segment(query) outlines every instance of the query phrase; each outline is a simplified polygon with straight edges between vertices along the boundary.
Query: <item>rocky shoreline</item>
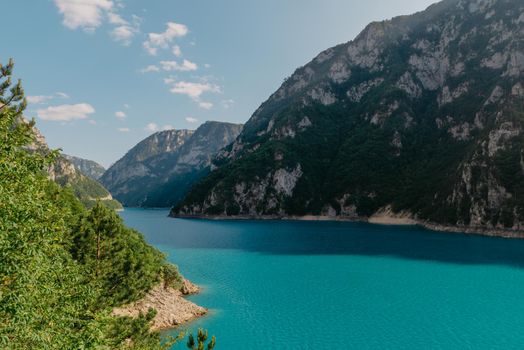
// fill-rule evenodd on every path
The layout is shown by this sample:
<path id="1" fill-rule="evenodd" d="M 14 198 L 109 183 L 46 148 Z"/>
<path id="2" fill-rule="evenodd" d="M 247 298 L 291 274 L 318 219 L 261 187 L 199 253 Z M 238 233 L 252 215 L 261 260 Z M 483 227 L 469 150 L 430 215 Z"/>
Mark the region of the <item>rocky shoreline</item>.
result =
<path id="1" fill-rule="evenodd" d="M 406 213 L 394 214 L 383 212 L 378 212 L 370 217 L 360 217 L 316 215 L 294 216 L 264 215 L 259 216 L 255 215 L 230 216 L 222 215 L 201 215 L 171 214 L 169 216 L 174 218 L 191 219 L 220 220 L 268 220 L 311 221 L 330 221 L 353 222 L 364 222 L 381 225 L 395 225 L 418 226 L 434 231 L 453 233 L 458 233 L 479 235 L 495 237 L 524 239 L 524 230 L 510 229 L 490 228 L 474 226 L 462 226 L 444 225 L 415 219 Z"/>
<path id="2" fill-rule="evenodd" d="M 169 287 L 165 288 L 163 284 L 159 284 L 154 287 L 141 299 L 133 303 L 116 308 L 112 311 L 112 315 L 123 317 L 138 317 L 140 313 L 146 314 L 150 308 L 154 308 L 158 312 L 152 322 L 151 329 L 153 331 L 171 329 L 205 315 L 208 311 L 207 309 L 197 305 L 186 299 L 185 296 L 198 293 L 201 289 L 184 278 L 183 287 L 179 290 Z"/>

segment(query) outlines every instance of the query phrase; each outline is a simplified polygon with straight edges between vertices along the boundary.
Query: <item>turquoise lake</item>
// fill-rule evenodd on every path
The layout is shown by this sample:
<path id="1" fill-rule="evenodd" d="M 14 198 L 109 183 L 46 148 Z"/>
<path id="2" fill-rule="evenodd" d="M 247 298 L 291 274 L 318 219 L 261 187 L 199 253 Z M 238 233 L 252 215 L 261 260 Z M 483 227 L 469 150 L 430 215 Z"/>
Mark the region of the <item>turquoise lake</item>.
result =
<path id="1" fill-rule="evenodd" d="M 141 231 L 149 242 L 167 254 L 170 261 L 175 262 L 186 277 L 204 288 L 202 293 L 189 299 L 211 310 L 209 315 L 186 326 L 190 331 L 203 326 L 217 337 L 217 349 L 483 349 L 524 349 L 524 240 L 516 240 L 434 232 L 415 227 L 400 227 L 338 222 L 244 221 L 185 220 L 168 218 L 166 210 L 127 209 L 120 214 L 128 225 Z M 173 349 L 185 349 L 182 343 Z"/>

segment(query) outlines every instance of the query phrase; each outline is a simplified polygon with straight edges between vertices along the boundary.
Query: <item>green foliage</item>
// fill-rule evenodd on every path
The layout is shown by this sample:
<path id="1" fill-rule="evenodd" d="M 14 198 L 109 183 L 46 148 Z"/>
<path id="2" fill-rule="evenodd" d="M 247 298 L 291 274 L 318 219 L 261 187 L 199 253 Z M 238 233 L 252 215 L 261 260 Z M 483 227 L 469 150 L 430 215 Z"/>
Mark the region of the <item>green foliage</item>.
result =
<path id="1" fill-rule="evenodd" d="M 183 286 L 183 279 L 179 272 L 178 267 L 171 264 L 167 263 L 162 266 L 162 277 L 164 285 L 164 288 L 171 287 L 175 289 L 180 290 Z"/>
<path id="2" fill-rule="evenodd" d="M 6 84 L 12 68 L 11 62 L 8 68 L 2 67 L 0 76 L 5 79 L 0 85 L 1 103 L 8 103 L 0 108 L 0 262 L 0 348 L 19 349 L 37 348 L 62 349 L 82 345 L 87 346 L 99 340 L 98 332 L 93 332 L 89 325 L 94 316 L 84 309 L 93 301 L 94 292 L 85 281 L 82 268 L 74 263 L 62 244 L 67 228 L 65 218 L 71 214 L 63 211 L 61 207 L 48 198 L 49 193 L 59 190 L 45 178 L 44 168 L 53 161 L 56 153 L 45 155 L 27 152 L 22 147 L 32 141 L 32 123 L 20 122 L 23 105 L 23 93 L 19 85 L 11 90 L 12 97 L 5 97 Z"/>
<path id="3" fill-rule="evenodd" d="M 212 336 L 211 340 L 207 343 L 206 347 L 206 342 L 208 338 L 208 330 L 198 329 L 197 340 L 196 342 L 193 334 L 190 334 L 188 338 L 187 344 L 186 344 L 189 349 L 196 350 L 206 350 L 204 349 L 210 350 L 214 349 L 214 348 L 216 344 L 216 340 L 215 336 Z"/>
<path id="4" fill-rule="evenodd" d="M 93 208 L 83 215 L 76 225 L 72 228 L 70 250 L 73 258 L 85 266 L 93 280 L 100 288 L 101 292 L 99 296 L 101 305 L 115 306 L 137 300 L 155 284 L 159 282 L 164 266 L 164 256 L 157 250 L 147 244 L 140 233 L 124 226 L 120 217 L 112 210 L 98 202 Z"/>
<path id="5" fill-rule="evenodd" d="M 114 210 L 118 210 L 123 208 L 119 202 L 113 199 L 107 199 L 110 197 L 110 193 L 98 182 L 80 173 L 76 173 L 71 175 L 64 175 L 56 180 L 62 187 L 70 187 L 73 191 L 75 195 L 87 208 L 92 208 L 99 200 L 107 207 Z M 60 157 L 57 162 L 65 162 L 66 160 Z"/>
<path id="6" fill-rule="evenodd" d="M 33 122 L 25 122 L 21 116 L 25 103 L 20 83 L 10 89 L 11 60 L 8 66 L 0 66 L 0 302 L 0 348 L 16 350 L 37 349 L 167 349 L 177 338 L 163 344 L 159 333 L 148 330 L 155 311 L 134 319 L 110 317 L 111 307 L 138 299 L 165 275 L 173 282 L 177 281 L 176 268 L 168 266 L 161 253 L 147 244 L 140 233 L 125 227 L 115 212 L 98 203 L 89 211 L 83 206 L 70 186 L 62 188 L 48 179 L 46 170 L 56 159 L 58 152 L 30 152 L 26 147 L 34 141 Z"/>
<path id="7" fill-rule="evenodd" d="M 266 215 L 287 216 L 335 214 L 367 218 L 381 208 L 391 205 L 394 211 L 406 211 L 419 219 L 449 225 L 469 225 L 476 216 L 475 225 L 513 228 L 524 221 L 523 140 L 524 116 L 521 97 L 515 91 L 521 84 L 521 78 L 508 74 L 510 65 L 495 70 L 480 63 L 492 59 L 492 53 L 485 51 L 487 44 L 495 42 L 496 52 L 512 52 L 517 49 L 513 41 L 495 40 L 497 35 L 491 27 L 500 21 L 508 24 L 505 30 L 516 35 L 522 32 L 516 20 L 520 14 L 514 1 L 501 1 L 495 4 L 492 18 L 457 10 L 455 1 L 444 1 L 420 13 L 370 25 L 365 33 L 356 40 L 364 40 L 372 31 L 377 37 L 369 52 L 361 52 L 362 58 L 374 63 L 373 68 L 348 59 L 348 54 L 365 41 L 342 44 L 326 51 L 323 60 L 316 59 L 299 69 L 260 107 L 246 124 L 234 148 L 230 146 L 225 150 L 235 156 L 225 156 L 214 161 L 217 168 L 192 188 L 182 201 L 174 206 L 171 214 L 238 215 Z M 430 67 L 437 49 L 451 62 L 450 67 L 461 67 L 461 73 L 428 77 L 423 72 Z M 281 169 L 291 171 L 299 166 L 302 173 L 289 197 L 278 190 L 274 174 Z M 334 83 L 330 70 L 341 64 L 347 65 L 348 79 Z M 320 91 L 334 97 L 327 106 L 312 97 L 311 93 Z M 401 77 L 410 77 L 413 92 L 400 85 Z M 422 69 L 410 61 L 415 56 L 427 61 Z M 454 36 L 445 30 L 426 30 L 430 28 L 453 28 Z M 503 93 L 499 98 L 489 99 L 495 91 Z M 301 123 L 307 116 L 310 125 L 304 127 Z M 453 94 L 452 98 L 442 101 L 445 94 Z M 498 149 L 497 154 L 490 154 L 493 147 Z"/>

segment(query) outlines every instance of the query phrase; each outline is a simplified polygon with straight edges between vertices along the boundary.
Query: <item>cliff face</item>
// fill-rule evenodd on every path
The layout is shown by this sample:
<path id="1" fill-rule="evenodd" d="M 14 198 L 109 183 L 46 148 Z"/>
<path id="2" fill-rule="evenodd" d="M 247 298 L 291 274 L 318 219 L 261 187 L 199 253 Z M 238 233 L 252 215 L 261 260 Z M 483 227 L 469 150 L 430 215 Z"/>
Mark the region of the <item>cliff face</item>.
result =
<path id="1" fill-rule="evenodd" d="M 104 173 L 100 180 L 109 190 L 114 196 L 126 206 L 138 206 L 144 199 L 147 193 L 158 180 L 156 168 L 168 163 L 171 158 L 176 155 L 178 150 L 189 138 L 193 133 L 193 131 L 187 130 L 168 130 L 155 133 L 142 141 L 130 150 Z"/>
<path id="2" fill-rule="evenodd" d="M 100 201 L 110 208 L 115 209 L 121 209 L 122 205 L 118 201 L 114 200 L 109 192 L 104 187 L 104 186 L 94 179 L 86 175 L 80 170 L 68 159 L 72 157 L 61 154 L 57 158 L 53 164 L 49 166 L 47 171 L 50 179 L 62 186 L 70 186 L 74 193 L 86 207 L 90 208 L 98 201 Z M 40 151 L 47 152 L 49 149 L 44 137 L 36 127 L 34 128 L 35 140 L 28 148 L 33 151 Z"/>
<path id="3" fill-rule="evenodd" d="M 355 40 L 326 50 L 306 65 L 296 70 L 272 96 L 257 109 L 233 144 L 222 151 L 214 162 L 215 170 L 190 192 L 183 202 L 172 210 L 172 215 L 325 215 L 335 217 L 366 218 L 387 208 L 393 212 L 401 212 L 419 220 L 468 227 L 524 229 L 524 108 L 524 3 L 519 0 L 444 0 L 419 13 L 369 25 Z"/>
<path id="4" fill-rule="evenodd" d="M 63 154 L 63 157 L 71 163 L 81 172 L 85 175 L 94 180 L 98 180 L 102 176 L 106 169 L 101 165 L 93 161 L 73 156 L 69 155 Z"/>
<path id="5" fill-rule="evenodd" d="M 240 125 L 216 122 L 206 122 L 195 131 L 185 130 L 170 130 L 156 133 L 142 141 L 106 171 L 101 179 L 115 197 L 128 206 L 166 207 L 176 203 L 186 192 L 191 185 L 204 174 L 212 158 L 219 150 L 232 142 L 238 135 L 241 129 Z"/>

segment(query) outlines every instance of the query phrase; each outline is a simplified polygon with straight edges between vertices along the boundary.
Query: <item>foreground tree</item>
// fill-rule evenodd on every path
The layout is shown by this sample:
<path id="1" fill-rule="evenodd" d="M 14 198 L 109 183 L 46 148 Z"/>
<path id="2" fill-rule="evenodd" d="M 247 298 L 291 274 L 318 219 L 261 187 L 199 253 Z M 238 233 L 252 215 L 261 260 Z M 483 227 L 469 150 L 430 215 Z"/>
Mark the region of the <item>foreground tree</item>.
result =
<path id="1" fill-rule="evenodd" d="M 197 337 L 197 341 L 195 343 L 195 339 L 193 335 L 194 334 L 190 334 L 188 338 L 187 345 L 188 348 L 194 350 L 206 350 L 204 349 L 210 350 L 214 349 L 216 343 L 216 339 L 214 335 L 209 342 L 206 348 L 206 342 L 208 338 L 208 330 L 198 329 Z"/>
<path id="2" fill-rule="evenodd" d="M 33 142 L 32 122 L 25 122 L 22 118 L 22 112 L 26 104 L 20 81 L 13 87 L 11 80 L 13 65 L 11 60 L 7 66 L 0 66 L 0 266 L 0 348 L 19 349 L 39 348 L 62 349 L 80 345 L 87 347 L 99 342 L 98 335 L 89 326 L 94 316 L 83 311 L 94 295 L 89 286 L 85 284 L 81 267 L 74 263 L 62 244 L 67 228 L 65 219 L 72 213 L 62 212 L 62 208 L 49 198 L 49 193 L 59 189 L 46 178 L 45 169 L 54 159 L 56 151 L 48 154 L 32 153 L 23 148 Z"/>
<path id="3" fill-rule="evenodd" d="M 69 188 L 62 188 L 48 180 L 46 171 L 58 155 L 57 151 L 29 151 L 34 140 L 34 121 L 28 122 L 21 116 L 26 104 L 20 81 L 14 85 L 10 82 L 14 63 L 10 60 L 8 65 L 0 67 L 0 349 L 20 350 L 33 349 L 168 349 L 179 337 L 163 342 L 159 333 L 150 331 L 150 323 L 155 314 L 154 310 L 137 318 L 117 318 L 110 315 L 112 307 L 139 298 L 169 270 L 173 281 L 177 280 L 176 269 L 168 267 L 161 253 L 147 244 L 139 233 L 124 226 L 121 219 L 112 211 L 100 205 L 88 212 Z"/>

